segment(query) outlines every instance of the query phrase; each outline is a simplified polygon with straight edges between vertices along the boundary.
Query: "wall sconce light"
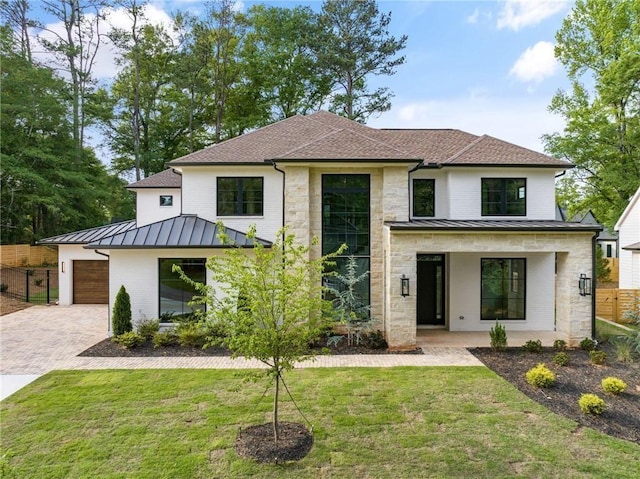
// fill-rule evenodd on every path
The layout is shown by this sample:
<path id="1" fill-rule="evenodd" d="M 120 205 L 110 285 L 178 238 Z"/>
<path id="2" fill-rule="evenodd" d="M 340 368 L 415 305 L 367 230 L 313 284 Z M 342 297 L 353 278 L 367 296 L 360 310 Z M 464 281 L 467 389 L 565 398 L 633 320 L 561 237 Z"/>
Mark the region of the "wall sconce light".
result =
<path id="1" fill-rule="evenodd" d="M 61 272 L 64 273 L 65 273 L 66 269 L 65 268 L 65 263 L 63 260 L 61 263 Z"/>
<path id="2" fill-rule="evenodd" d="M 582 273 L 581 272 L 579 279 L 579 292 L 581 296 L 587 296 L 592 294 L 592 279 L 586 276 L 586 274 Z"/>
<path id="3" fill-rule="evenodd" d="M 401 278 L 401 295 L 404 297 L 409 296 L 410 292 L 410 287 L 409 278 L 405 275 L 403 274 Z"/>

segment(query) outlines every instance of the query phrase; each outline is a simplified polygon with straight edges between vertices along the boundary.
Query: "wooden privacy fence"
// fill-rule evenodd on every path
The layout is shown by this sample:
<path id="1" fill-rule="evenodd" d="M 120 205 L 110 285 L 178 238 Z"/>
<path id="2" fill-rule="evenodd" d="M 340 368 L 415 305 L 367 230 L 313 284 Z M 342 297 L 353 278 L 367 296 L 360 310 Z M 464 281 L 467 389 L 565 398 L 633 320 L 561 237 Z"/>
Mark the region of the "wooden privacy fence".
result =
<path id="1" fill-rule="evenodd" d="M 58 260 L 58 251 L 56 246 L 32 246 L 28 244 L 20 245 L 0 245 L 0 264 L 7 266 L 39 266 L 47 264 L 50 265 L 57 264 Z"/>
<path id="2" fill-rule="evenodd" d="M 618 282 L 619 280 L 619 259 L 617 258 L 607 258 L 608 266 L 610 270 L 609 279 L 609 281 L 614 282 Z"/>
<path id="3" fill-rule="evenodd" d="M 640 289 L 596 289 L 596 314 L 597 316 L 617 322 L 625 322 L 623 317 L 625 312 L 632 309 L 640 300 Z"/>

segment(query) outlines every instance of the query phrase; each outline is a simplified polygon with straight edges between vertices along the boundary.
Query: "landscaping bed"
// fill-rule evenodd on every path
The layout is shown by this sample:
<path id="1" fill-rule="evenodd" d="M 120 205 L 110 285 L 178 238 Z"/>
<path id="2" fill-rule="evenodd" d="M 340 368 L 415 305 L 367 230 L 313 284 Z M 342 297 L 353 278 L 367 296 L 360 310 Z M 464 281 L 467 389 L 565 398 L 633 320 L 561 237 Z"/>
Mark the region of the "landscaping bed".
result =
<path id="1" fill-rule="evenodd" d="M 545 348 L 539 353 L 524 352 L 521 348 L 510 348 L 501 352 L 486 348 L 474 348 L 469 351 L 496 373 L 513 384 L 527 396 L 557 413 L 574 420 L 578 424 L 575 433 L 580 435 L 582 427 L 589 427 L 618 438 L 640 443 L 640 363 L 620 362 L 615 360 L 615 353 L 609 343 L 600 347 L 607 355 L 607 362 L 603 365 L 593 365 L 588 352 L 578 349 L 566 350 L 570 362 L 564 366 L 557 366 L 553 360 L 556 350 L 552 348 Z M 525 378 L 526 372 L 542 362 L 557 375 L 555 385 L 550 388 L 540 388 L 530 385 Z M 605 412 L 599 416 L 584 414 L 577 402 L 583 393 L 596 394 L 606 402 Z M 608 394 L 602 389 L 601 380 L 611 376 L 621 379 L 629 385 L 625 392 L 619 395 Z"/>

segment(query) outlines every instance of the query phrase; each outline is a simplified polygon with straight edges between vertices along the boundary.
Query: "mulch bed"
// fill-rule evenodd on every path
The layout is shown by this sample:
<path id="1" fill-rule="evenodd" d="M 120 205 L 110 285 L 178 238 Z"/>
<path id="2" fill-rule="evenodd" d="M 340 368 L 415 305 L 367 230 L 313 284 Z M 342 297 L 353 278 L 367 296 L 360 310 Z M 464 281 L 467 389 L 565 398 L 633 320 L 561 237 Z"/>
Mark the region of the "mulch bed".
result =
<path id="1" fill-rule="evenodd" d="M 159 347 L 156 348 L 151 341 L 146 341 L 139 347 L 132 349 L 127 349 L 109 339 L 105 339 L 83 351 L 79 356 L 96 357 L 188 357 L 196 356 L 200 357 L 213 356 L 228 356 L 231 354 L 227 349 L 220 347 L 209 347 L 205 349 L 194 347 L 183 347 L 179 345 L 174 345 Z M 318 354 L 350 355 L 357 354 L 423 354 L 422 350 L 418 348 L 414 350 L 398 352 L 390 351 L 386 348 L 380 349 L 371 349 L 355 346 L 348 346 L 345 340 L 339 342 L 337 346 L 318 346 L 313 349 Z"/>
<path id="2" fill-rule="evenodd" d="M 240 430 L 236 438 L 235 450 L 240 456 L 255 460 L 261 463 L 280 463 L 299 460 L 305 457 L 311 449 L 313 444 L 313 435 L 303 424 L 287 422 L 279 422 L 279 440 L 275 442 L 273 427 L 271 423 L 253 426 Z"/>
<path id="3" fill-rule="evenodd" d="M 566 351 L 569 356 L 569 365 L 559 367 L 552 360 L 557 351 L 551 348 L 545 348 L 542 353 L 530 353 L 518 348 L 510 348 L 503 352 L 496 352 L 489 348 L 474 348 L 469 350 L 488 367 L 515 386 L 529 397 L 554 412 L 574 420 L 578 425 L 578 430 L 582 427 L 590 427 L 606 434 L 640 444 L 640 362 L 624 363 L 616 361 L 614 352 L 609 345 L 602 345 L 609 359 L 606 364 L 601 366 L 592 364 L 588 352 L 578 349 Z M 532 386 L 526 382 L 525 373 L 539 363 L 543 363 L 556 374 L 556 384 L 551 388 L 543 389 Z M 578 406 L 578 401 L 582 393 L 596 394 L 606 402 L 606 410 L 601 416 L 585 415 Z M 623 380 L 628 386 L 625 392 L 617 396 L 604 392 L 601 385 L 602 379 L 613 376 Z"/>

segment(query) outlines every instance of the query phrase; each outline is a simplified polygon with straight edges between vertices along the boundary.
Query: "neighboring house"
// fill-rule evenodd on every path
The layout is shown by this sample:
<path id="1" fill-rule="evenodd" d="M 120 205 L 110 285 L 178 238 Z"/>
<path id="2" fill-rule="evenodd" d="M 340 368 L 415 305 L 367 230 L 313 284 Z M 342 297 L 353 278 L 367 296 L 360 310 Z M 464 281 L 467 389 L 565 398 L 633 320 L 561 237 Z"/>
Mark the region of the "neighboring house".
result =
<path id="1" fill-rule="evenodd" d="M 603 226 L 603 228 L 596 237 L 596 244 L 602 248 L 603 256 L 607 258 L 618 258 L 618 235 L 609 231 L 609 229 Z M 556 211 L 556 219 L 563 221 L 576 222 L 584 224 L 597 225 L 602 226 L 593 214 L 591 210 L 584 214 L 579 214 L 569 219 L 568 217 L 566 209 L 558 207 Z"/>
<path id="2" fill-rule="evenodd" d="M 620 247 L 619 256 L 619 289 L 635 289 L 640 288 L 640 188 L 637 190 L 615 225 L 615 229 L 618 233 Z"/>
<path id="3" fill-rule="evenodd" d="M 580 295 L 578 280 L 581 275 L 593 278 L 594 238 L 601 226 L 556 220 L 555 175 L 571 168 L 572 164 L 487 136 L 477 136 L 457 130 L 406 130 L 374 129 L 327 112 L 320 112 L 307 116 L 296 116 L 171 161 L 168 170 L 128 186 L 137 193 L 137 224 L 126 223 L 50 238 L 41 242 L 60 245 L 61 272 L 60 303 L 77 302 L 75 274 L 82 261 L 109 262 L 109 307 L 122 284 L 130 294 L 134 320 L 188 312 L 191 293 L 170 269 L 179 263 L 195 280 L 211 281 L 205 267 L 205 258 L 222 253 L 216 222 L 221 220 L 240 246 L 251 247 L 243 233 L 254 223 L 263 244 L 269 244 L 283 225 L 287 225 L 301 243 L 310 244 L 315 235 L 321 240 L 313 255 L 332 252 L 345 242 L 349 248 L 337 266 L 345 265 L 347 255 L 355 255 L 361 271 L 370 271 L 369 280 L 360 291 L 370 301 L 372 314 L 393 349 L 414 348 L 418 328 L 442 328 L 452 331 L 489 331 L 498 319 L 508 330 L 553 331 L 573 345 L 591 334 L 594 317 L 593 296 Z"/>

